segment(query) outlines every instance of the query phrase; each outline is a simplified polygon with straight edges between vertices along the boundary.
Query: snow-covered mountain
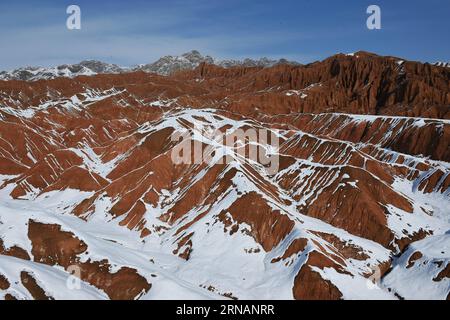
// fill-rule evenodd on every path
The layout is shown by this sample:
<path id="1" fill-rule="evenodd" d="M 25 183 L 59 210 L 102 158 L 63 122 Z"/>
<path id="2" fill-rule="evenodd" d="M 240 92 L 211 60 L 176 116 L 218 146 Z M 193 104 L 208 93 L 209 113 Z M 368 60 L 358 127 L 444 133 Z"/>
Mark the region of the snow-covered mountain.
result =
<path id="1" fill-rule="evenodd" d="M 214 59 L 209 56 L 205 56 L 201 55 L 198 51 L 194 50 L 193 51 L 183 54 L 180 56 L 165 56 L 161 58 L 155 62 L 148 64 L 136 66 L 133 70 L 138 71 L 142 71 L 160 74 L 161 75 L 168 75 L 181 70 L 191 70 L 195 68 L 202 63 L 214 64 Z"/>
<path id="2" fill-rule="evenodd" d="M 205 64 L 191 71 L 163 77 L 150 73 L 124 73 L 37 82 L 0 81 L 0 299 L 430 299 L 450 299 L 450 70 L 398 59 L 359 52 L 352 56 L 340 54 L 307 66 L 227 69 Z M 193 161 L 196 151 L 202 155 L 201 161 Z M 247 157 L 254 150 L 259 156 Z"/>
<path id="3" fill-rule="evenodd" d="M 111 73 L 117 73 L 124 72 L 126 69 L 120 67 L 114 64 L 103 63 L 103 62 L 92 60 L 83 61 L 78 64 L 68 65 L 62 65 L 55 67 L 48 68 L 38 67 L 27 67 L 21 68 L 11 71 L 4 71 L 0 72 L 0 80 L 22 80 L 27 81 L 46 80 L 61 77 L 67 77 L 72 78 L 78 76 L 90 76 L 98 74 Z"/>
<path id="4" fill-rule="evenodd" d="M 243 60 L 221 60 L 217 62 L 216 63 L 216 64 L 225 68 L 234 67 L 238 66 L 241 67 L 270 67 L 274 66 L 278 64 L 299 65 L 301 65 L 297 62 L 291 61 L 285 59 L 273 60 L 265 57 L 257 60 L 247 58 Z"/>
<path id="5" fill-rule="evenodd" d="M 247 58 L 243 60 L 221 60 L 215 59 L 209 56 L 204 56 L 199 52 L 195 50 L 179 56 L 166 56 L 153 63 L 145 65 L 141 65 L 134 68 L 136 71 L 141 70 L 147 72 L 151 72 L 163 75 L 169 75 L 181 70 L 192 70 L 199 66 L 201 63 L 214 64 L 225 68 L 238 67 L 270 67 L 279 64 L 285 64 L 298 65 L 298 63 L 284 59 L 276 60 L 272 60 L 265 57 L 257 60 Z"/>
<path id="6" fill-rule="evenodd" d="M 90 76 L 98 74 L 114 74 L 135 71 L 141 71 L 163 75 L 169 75 L 182 70 L 193 70 L 202 63 L 215 64 L 226 68 L 238 66 L 251 67 L 269 67 L 278 64 L 287 64 L 298 65 L 298 63 L 283 59 L 277 60 L 271 60 L 267 58 L 262 58 L 258 60 L 249 59 L 239 60 L 216 60 L 209 56 L 203 56 L 198 51 L 194 50 L 178 56 L 165 56 L 150 64 L 144 64 L 133 67 L 121 67 L 117 65 L 94 60 L 83 61 L 77 64 L 69 65 L 62 65 L 55 67 L 48 68 L 38 67 L 25 67 L 10 71 L 4 71 L 0 72 L 0 80 L 23 80 L 27 81 L 46 80 L 61 77 L 67 77 L 71 78 L 79 76 Z"/>

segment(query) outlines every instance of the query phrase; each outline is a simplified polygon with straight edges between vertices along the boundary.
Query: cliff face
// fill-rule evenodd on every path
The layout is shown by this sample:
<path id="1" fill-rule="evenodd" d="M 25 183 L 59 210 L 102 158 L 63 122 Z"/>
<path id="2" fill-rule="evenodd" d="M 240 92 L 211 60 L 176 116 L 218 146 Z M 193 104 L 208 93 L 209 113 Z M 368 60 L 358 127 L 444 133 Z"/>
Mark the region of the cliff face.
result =
<path id="1" fill-rule="evenodd" d="M 447 68 L 359 52 L 352 55 L 339 55 L 306 66 L 240 67 L 225 68 L 207 64 L 166 77 L 140 72 L 34 81 L 0 81 L 0 299 L 107 298 L 115 299 L 156 298 L 253 298 L 340 299 L 363 298 L 446 298 L 448 294 L 450 174 L 450 75 Z M 211 137 L 211 131 L 228 136 L 250 129 L 266 130 L 280 141 L 275 147 L 271 139 L 241 139 L 230 149 Z M 181 143 L 173 134 L 187 134 L 189 144 L 195 143 L 209 161 L 182 164 L 174 160 Z M 269 170 L 265 157 L 244 160 L 252 147 L 277 161 L 276 171 Z M 83 291 L 68 290 L 64 283 L 75 270 Z M 419 285 L 428 290 L 414 290 Z"/>

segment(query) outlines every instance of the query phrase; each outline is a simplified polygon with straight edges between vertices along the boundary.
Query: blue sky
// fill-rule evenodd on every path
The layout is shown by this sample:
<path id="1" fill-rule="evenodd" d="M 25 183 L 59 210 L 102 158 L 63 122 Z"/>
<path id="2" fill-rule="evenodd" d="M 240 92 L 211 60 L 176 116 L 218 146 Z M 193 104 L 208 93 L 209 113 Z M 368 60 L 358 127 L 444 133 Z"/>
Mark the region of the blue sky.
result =
<path id="1" fill-rule="evenodd" d="M 450 0 L 344 0 L 340 1 L 322 0 L 240 0 L 141 0 L 117 1 L 57 0 L 23 1 L 17 0 L 0 2 L 0 71 L 28 65 L 50 66 L 65 63 L 74 63 L 86 59 L 98 59 L 126 66 L 151 62 L 163 55 L 170 54 L 176 55 L 193 49 L 220 58 L 267 57 L 278 58 L 283 57 L 305 63 L 325 58 L 335 53 L 363 50 L 415 60 L 435 62 L 450 60 Z M 80 5 L 82 12 L 82 30 L 71 31 L 66 28 L 66 7 L 71 4 Z M 380 5 L 382 12 L 382 29 L 373 31 L 366 29 L 366 8 L 371 4 Z"/>

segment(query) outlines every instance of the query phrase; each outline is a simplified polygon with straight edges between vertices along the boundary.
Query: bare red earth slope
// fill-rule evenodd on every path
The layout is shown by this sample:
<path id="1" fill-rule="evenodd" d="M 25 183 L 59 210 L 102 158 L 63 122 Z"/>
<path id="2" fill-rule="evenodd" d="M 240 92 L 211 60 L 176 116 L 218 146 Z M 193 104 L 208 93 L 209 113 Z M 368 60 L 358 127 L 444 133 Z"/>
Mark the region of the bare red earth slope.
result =
<path id="1" fill-rule="evenodd" d="M 337 55 L 305 66 L 243 67 L 224 68 L 203 63 L 197 69 L 164 76 L 141 72 L 33 81 L 0 81 L 0 299 L 164 299 L 168 298 L 309 299 L 345 299 L 448 298 L 450 289 L 450 69 L 362 52 L 351 55 Z M 216 130 L 227 135 L 247 129 L 267 129 L 280 140 L 275 149 L 269 141 L 257 141 L 258 150 L 279 159 L 276 172 L 268 170 L 266 163 L 241 158 L 235 150 L 250 148 L 246 139 L 235 149 L 226 148 L 205 133 Z M 210 161 L 191 164 L 173 162 L 173 155 L 180 143 L 171 139 L 174 133 L 186 134 L 211 156 Z M 67 278 L 74 273 L 81 281 L 77 290 L 67 285 Z M 229 157 L 225 163 L 219 159 L 221 151 Z"/>

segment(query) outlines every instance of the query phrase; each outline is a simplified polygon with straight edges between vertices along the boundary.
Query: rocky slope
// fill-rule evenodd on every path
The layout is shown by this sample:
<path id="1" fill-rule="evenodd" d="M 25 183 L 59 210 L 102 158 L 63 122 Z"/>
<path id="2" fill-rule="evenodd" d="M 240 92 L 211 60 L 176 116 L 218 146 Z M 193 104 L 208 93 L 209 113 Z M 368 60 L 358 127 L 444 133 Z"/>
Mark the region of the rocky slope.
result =
<path id="1" fill-rule="evenodd" d="M 34 81 L 2 81 L 0 90 L 0 299 L 394 299 L 448 299 L 450 288 L 449 270 L 450 260 L 450 112 L 450 71 L 446 68 L 360 52 L 353 55 L 337 55 L 310 65 L 241 66 L 226 68 L 201 62 L 196 69 L 183 71 L 170 76 L 136 72 Z M 253 141 L 247 136 L 226 146 L 211 133 L 221 132 L 226 138 L 248 129 L 266 130 L 267 137 Z M 193 163 L 176 162 L 174 156 L 184 144 L 197 146 L 207 160 Z M 254 147 L 262 156 L 255 158 L 246 157 Z M 277 159 L 275 171 L 266 159 Z M 189 138 L 181 141 L 172 138 L 178 134 Z"/>

